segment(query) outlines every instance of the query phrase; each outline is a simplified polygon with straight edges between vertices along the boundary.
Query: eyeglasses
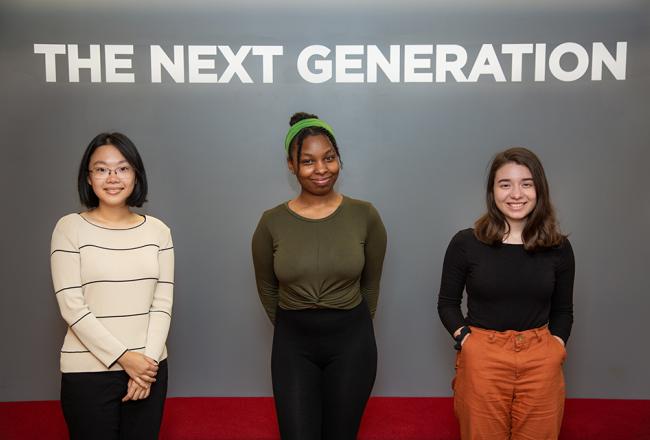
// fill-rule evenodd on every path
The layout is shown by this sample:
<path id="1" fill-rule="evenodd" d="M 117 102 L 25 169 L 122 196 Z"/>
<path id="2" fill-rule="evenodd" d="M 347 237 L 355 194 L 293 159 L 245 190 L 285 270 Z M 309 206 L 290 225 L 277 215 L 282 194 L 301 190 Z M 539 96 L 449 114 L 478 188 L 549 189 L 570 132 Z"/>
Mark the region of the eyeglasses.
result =
<path id="1" fill-rule="evenodd" d="M 106 179 L 113 172 L 119 179 L 131 177 L 133 173 L 132 167 L 126 166 L 122 166 L 112 169 L 105 167 L 98 166 L 93 168 L 89 170 L 93 177 L 97 179 Z"/>

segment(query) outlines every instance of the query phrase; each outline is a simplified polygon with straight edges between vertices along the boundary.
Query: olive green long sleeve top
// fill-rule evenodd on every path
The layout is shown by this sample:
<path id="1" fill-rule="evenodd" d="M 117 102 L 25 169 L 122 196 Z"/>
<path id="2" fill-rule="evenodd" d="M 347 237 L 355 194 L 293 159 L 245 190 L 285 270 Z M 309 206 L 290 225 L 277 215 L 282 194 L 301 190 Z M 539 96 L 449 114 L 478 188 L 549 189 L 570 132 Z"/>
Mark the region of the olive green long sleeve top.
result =
<path id="1" fill-rule="evenodd" d="M 326 308 L 335 309 L 352 309 L 365 299 L 373 317 L 378 301 L 380 281 L 387 240 L 385 228 L 377 211 L 370 203 L 349 198 L 344 196 L 340 206 L 330 215 L 321 219 L 307 219 L 290 210 L 286 202 L 263 213 L 252 239 L 252 251 L 257 287 L 260 299 L 271 322 L 275 323 L 276 307 L 288 310 L 296 310 Z"/>

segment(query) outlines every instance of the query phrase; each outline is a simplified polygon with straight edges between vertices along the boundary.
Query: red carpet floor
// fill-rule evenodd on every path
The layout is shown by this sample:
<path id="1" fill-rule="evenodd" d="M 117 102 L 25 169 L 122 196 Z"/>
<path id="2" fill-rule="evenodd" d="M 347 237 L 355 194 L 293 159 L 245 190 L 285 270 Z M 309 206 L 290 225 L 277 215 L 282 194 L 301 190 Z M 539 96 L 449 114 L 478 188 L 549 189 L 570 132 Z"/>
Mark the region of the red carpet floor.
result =
<path id="1" fill-rule="evenodd" d="M 161 439 L 180 440 L 262 440 L 279 438 L 272 399 L 268 398 L 171 398 L 167 401 L 161 435 Z M 452 403 L 450 398 L 391 398 L 377 397 L 371 399 L 366 411 L 359 436 L 359 440 L 459 440 L 458 430 L 452 410 Z M 650 400 L 567 399 L 561 440 L 650 440 Z M 0 440 L 67 439 L 67 432 L 58 401 L 38 401 L 34 402 L 0 402 Z"/>

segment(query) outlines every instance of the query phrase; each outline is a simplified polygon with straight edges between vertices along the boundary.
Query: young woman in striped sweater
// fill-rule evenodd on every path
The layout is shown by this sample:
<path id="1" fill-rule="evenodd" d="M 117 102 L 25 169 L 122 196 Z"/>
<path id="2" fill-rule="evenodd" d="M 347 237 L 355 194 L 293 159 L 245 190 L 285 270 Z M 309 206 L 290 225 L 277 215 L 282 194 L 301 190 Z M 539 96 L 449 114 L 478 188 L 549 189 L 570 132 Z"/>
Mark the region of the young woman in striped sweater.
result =
<path id="1" fill-rule="evenodd" d="M 78 177 L 78 188 L 81 201 L 89 210 L 67 215 L 59 220 L 53 232 L 51 247 L 51 269 L 56 298 L 62 315 L 68 326 L 60 357 L 62 375 L 61 400 L 64 416 L 72 439 L 156 439 L 159 433 L 167 386 L 167 354 L 165 344 L 171 320 L 174 260 L 173 245 L 169 228 L 157 218 L 132 212 L 130 207 L 141 207 L 146 200 L 147 182 L 143 163 L 135 146 L 125 135 L 118 133 L 101 133 L 90 142 L 81 161 Z"/>

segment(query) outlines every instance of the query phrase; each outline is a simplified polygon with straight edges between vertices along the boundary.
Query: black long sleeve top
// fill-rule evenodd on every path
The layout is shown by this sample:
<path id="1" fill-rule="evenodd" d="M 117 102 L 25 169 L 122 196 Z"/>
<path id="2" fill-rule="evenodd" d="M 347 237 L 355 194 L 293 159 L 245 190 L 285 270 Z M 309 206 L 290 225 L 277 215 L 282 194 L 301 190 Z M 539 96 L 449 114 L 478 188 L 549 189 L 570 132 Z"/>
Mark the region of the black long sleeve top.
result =
<path id="1" fill-rule="evenodd" d="M 513 330 L 522 331 L 540 327 L 548 323 L 550 332 L 560 337 L 566 342 L 569 337 L 573 321 L 573 290 L 575 263 L 571 245 L 567 238 L 561 246 L 529 252 L 521 245 L 504 244 L 492 246 L 481 242 L 475 237 L 471 228 L 459 232 L 452 238 L 445 255 L 438 301 L 438 312 L 443 324 L 451 334 L 460 327 L 467 325 L 499 331 Z M 461 304 L 464 289 L 467 291 L 468 316 L 462 317 Z"/>

